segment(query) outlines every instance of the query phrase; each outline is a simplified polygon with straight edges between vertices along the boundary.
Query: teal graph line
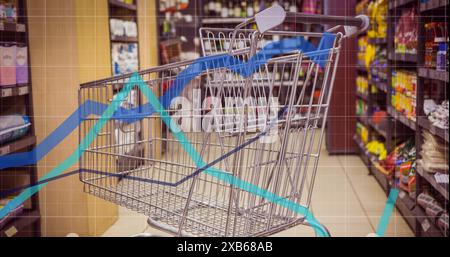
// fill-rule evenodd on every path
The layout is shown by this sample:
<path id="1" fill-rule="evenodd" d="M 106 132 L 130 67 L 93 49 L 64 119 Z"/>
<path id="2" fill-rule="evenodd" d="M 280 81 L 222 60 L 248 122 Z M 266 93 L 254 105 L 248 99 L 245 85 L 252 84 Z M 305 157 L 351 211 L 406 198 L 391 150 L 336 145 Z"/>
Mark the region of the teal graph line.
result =
<path id="1" fill-rule="evenodd" d="M 111 118 L 114 113 L 119 107 L 121 103 L 127 96 L 131 90 L 133 85 L 138 82 L 138 78 L 140 78 L 138 74 L 134 74 L 121 92 L 117 96 L 108 107 L 100 118 L 88 133 L 86 137 L 82 141 L 75 151 L 64 161 L 48 173 L 41 177 L 39 180 L 43 180 L 51 178 L 57 176 L 67 169 L 78 162 L 82 155 L 82 154 L 92 142 L 106 124 Z M 24 191 L 12 200 L 5 206 L 0 210 L 0 218 L 2 218 L 12 210 L 16 208 L 48 183 L 45 183 L 25 189 Z"/>
<path id="2" fill-rule="evenodd" d="M 269 201 L 284 207 L 305 217 L 308 222 L 314 229 L 317 235 L 322 236 L 327 236 L 328 234 L 326 231 L 314 217 L 312 213 L 307 208 L 259 187 L 255 185 L 245 181 L 225 172 L 212 167 L 209 167 L 204 171 L 205 173 L 245 191 L 246 191 L 259 196 Z M 141 81 L 138 85 L 141 91 L 152 105 L 154 109 L 158 112 L 160 116 L 171 131 L 173 135 L 179 142 L 185 151 L 196 165 L 199 168 L 203 167 L 207 165 L 202 159 L 199 153 L 195 149 L 186 137 L 184 133 L 178 128 L 170 116 L 150 89 Z"/>
<path id="3" fill-rule="evenodd" d="M 393 188 L 390 192 L 387 201 L 383 214 L 378 225 L 378 227 L 376 233 L 379 236 L 384 236 L 388 226 L 390 218 L 392 215 L 393 210 L 395 206 L 395 203 L 397 199 L 399 193 L 398 189 Z"/>

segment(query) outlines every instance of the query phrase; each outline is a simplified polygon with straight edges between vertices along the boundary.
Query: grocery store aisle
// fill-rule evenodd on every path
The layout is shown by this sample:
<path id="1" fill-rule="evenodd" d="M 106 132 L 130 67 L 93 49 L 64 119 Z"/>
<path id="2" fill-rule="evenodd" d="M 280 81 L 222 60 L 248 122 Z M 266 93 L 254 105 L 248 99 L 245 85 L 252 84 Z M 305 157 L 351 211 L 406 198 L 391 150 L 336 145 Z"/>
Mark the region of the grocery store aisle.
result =
<path id="1" fill-rule="evenodd" d="M 329 156 L 325 150 L 322 150 L 312 201 L 312 211 L 318 220 L 325 224 L 334 236 L 353 236 L 360 237 L 375 232 L 387 199 L 381 188 L 377 183 L 374 177 L 368 175 L 367 168 L 358 156 Z M 118 220 L 103 236 L 129 236 L 143 232 L 161 235 L 166 234 L 147 226 L 145 216 L 120 207 Z M 415 236 L 399 213 L 395 210 L 390 220 L 389 227 L 385 236 Z M 313 230 L 302 225 L 277 234 L 276 236 L 314 236 Z"/>

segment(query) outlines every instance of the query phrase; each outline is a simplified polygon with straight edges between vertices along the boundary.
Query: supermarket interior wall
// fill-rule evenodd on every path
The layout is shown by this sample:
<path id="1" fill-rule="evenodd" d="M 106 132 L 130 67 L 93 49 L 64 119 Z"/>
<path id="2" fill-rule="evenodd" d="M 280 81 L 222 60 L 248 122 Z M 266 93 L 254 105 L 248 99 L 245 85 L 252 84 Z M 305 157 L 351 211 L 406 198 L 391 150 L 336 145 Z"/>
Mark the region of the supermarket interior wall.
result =
<path id="1" fill-rule="evenodd" d="M 31 70 L 33 85 L 37 142 L 39 143 L 63 122 L 78 106 L 78 90 L 81 83 L 112 76 L 108 7 L 108 0 L 69 0 L 65 1 L 53 0 L 28 0 L 28 7 L 30 42 Z M 45 207 L 41 208 L 42 220 L 42 236 L 64 236 L 72 232 L 84 236 L 97 236 L 103 234 L 106 229 L 116 221 L 118 213 L 117 206 L 84 193 L 82 186 L 77 176 L 72 176 L 49 184 L 40 191 L 40 205 Z M 140 0 L 137 4 L 138 8 L 140 68 L 149 68 L 158 64 L 157 51 L 155 1 Z M 43 159 L 38 164 L 39 176 L 46 174 L 73 153 L 78 145 L 78 130 L 75 130 Z M 78 165 L 73 165 L 70 170 L 78 169 Z"/>
<path id="2" fill-rule="evenodd" d="M 33 86 L 33 95 L 36 135 L 38 143 L 62 123 L 76 108 L 78 104 L 77 94 L 72 93 L 78 91 L 79 79 L 79 70 L 72 67 L 78 67 L 77 32 L 75 20 L 75 0 L 66 1 L 52 0 L 28 0 L 30 55 Z M 77 177 L 71 177 L 47 185 L 39 192 L 42 220 L 41 218 L 42 236 L 63 236 L 69 232 L 74 232 L 84 235 L 88 234 L 87 208 L 85 203 L 86 195 L 82 194 L 82 186 L 79 182 Z M 38 163 L 39 178 L 54 168 L 76 149 L 79 133 L 75 131 L 64 140 L 52 151 Z M 71 169 L 77 169 L 74 165 Z"/>

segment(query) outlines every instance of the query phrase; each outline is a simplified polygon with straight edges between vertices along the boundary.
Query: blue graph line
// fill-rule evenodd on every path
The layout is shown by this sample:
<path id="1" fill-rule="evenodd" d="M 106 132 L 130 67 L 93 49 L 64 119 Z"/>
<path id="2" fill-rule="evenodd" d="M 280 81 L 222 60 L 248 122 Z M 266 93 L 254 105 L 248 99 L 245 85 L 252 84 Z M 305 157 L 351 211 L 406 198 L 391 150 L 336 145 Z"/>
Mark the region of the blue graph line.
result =
<path id="1" fill-rule="evenodd" d="M 297 38 L 280 41 L 266 47 L 252 58 L 246 64 L 237 59 L 227 55 L 201 58 L 184 70 L 175 80 L 170 90 L 162 96 L 161 103 L 151 92 L 152 98 L 150 104 L 154 105 L 156 103 L 161 104 L 161 108 L 166 108 L 173 98 L 179 95 L 188 83 L 202 72 L 208 69 L 222 67 L 227 68 L 245 77 L 250 75 L 261 65 L 265 63 L 270 58 L 276 55 L 290 52 L 296 50 L 308 49 L 311 45 L 301 37 Z M 87 136 L 82 141 L 76 151 L 66 160 L 41 178 L 40 181 L 57 176 L 65 170 L 77 162 L 85 150 L 92 142 L 98 133 L 109 120 L 118 118 L 129 110 L 120 109 L 120 104 L 127 97 L 132 85 L 139 80 L 141 84 L 139 86 L 142 91 L 149 90 L 142 81 L 138 74 L 134 74 L 130 79 L 126 86 L 118 95 L 119 95 L 106 109 L 99 120 L 89 132 Z M 35 163 L 46 154 L 77 127 L 81 120 L 93 113 L 79 113 L 89 104 L 96 104 L 100 107 L 105 105 L 98 103 L 88 102 L 71 115 L 57 130 L 58 133 L 54 133 L 43 141 L 44 145 L 41 149 L 36 149 L 29 153 L 15 154 L 0 158 L 2 164 L 1 168 L 20 166 Z M 246 182 L 221 176 L 217 177 L 232 184 L 236 181 L 247 191 L 254 191 L 254 193 L 278 204 L 282 203 L 286 200 L 282 198 L 260 189 Z M 15 208 L 22 203 L 32 195 L 40 190 L 45 184 L 41 184 L 27 189 L 0 210 L 0 218 L 4 217 L 7 213 Z M 325 34 L 319 47 L 325 47 L 312 52 L 304 52 L 305 55 L 322 65 L 329 53 L 329 47 L 325 48 L 326 42 L 334 42 L 334 35 L 330 34 Z M 188 151 L 191 156 L 197 156 L 198 168 L 208 165 L 202 162 L 199 155 Z M 299 209 L 292 206 L 292 202 L 284 203 L 285 207 L 294 210 Z M 137 114 L 137 110 L 131 110 L 131 116 L 126 118 L 133 119 Z M 91 110 L 101 110 L 101 108 L 88 108 Z M 171 118 L 162 116 L 164 121 Z M 218 171 L 214 171 L 212 175 L 216 176 Z M 119 108 L 119 115 L 114 116 Z M 189 142 L 182 142 L 186 146 Z M 206 169 L 211 172 L 211 167 Z M 315 224 L 314 220 L 309 223 Z M 153 110 L 146 110 L 150 113 Z M 146 97 L 149 98 L 148 91 Z M 305 217 L 311 216 L 304 214 Z M 164 112 L 164 110 L 157 110 Z"/>
<path id="2" fill-rule="evenodd" d="M 307 41 L 302 37 L 291 38 L 278 41 L 269 44 L 260 51 L 247 62 L 244 62 L 239 59 L 229 55 L 223 55 L 204 57 L 199 58 L 177 76 L 170 88 L 159 100 L 164 108 L 168 108 L 175 97 L 179 96 L 189 82 L 200 74 L 206 70 L 214 68 L 228 68 L 232 71 L 244 77 L 248 77 L 271 58 L 277 55 L 289 53 L 295 51 L 302 51 L 304 55 L 309 57 L 320 65 L 324 65 L 335 38 L 333 34 L 325 33 L 317 48 Z M 0 157 L 0 169 L 36 164 L 40 160 L 78 127 L 82 120 L 92 115 L 100 115 L 107 109 L 108 105 L 89 100 L 84 103 L 74 112 L 55 130 L 39 144 L 36 148 L 29 152 L 18 153 Z M 119 107 L 110 119 L 120 120 L 127 123 L 133 123 L 156 112 L 149 103 L 131 109 L 127 109 Z"/>

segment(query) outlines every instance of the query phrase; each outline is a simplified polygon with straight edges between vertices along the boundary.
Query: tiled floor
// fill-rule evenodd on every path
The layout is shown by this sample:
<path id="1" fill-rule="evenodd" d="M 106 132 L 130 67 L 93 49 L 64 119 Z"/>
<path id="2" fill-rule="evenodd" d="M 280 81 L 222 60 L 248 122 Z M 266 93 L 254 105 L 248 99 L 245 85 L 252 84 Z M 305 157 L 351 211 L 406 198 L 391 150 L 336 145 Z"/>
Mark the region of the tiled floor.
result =
<path id="1" fill-rule="evenodd" d="M 386 202 L 387 198 L 381 188 L 377 183 L 374 177 L 368 175 L 367 169 L 358 156 L 330 156 L 323 149 L 321 156 L 312 199 L 312 211 L 316 218 L 329 229 L 333 236 L 341 236 L 362 237 L 375 232 Z M 146 217 L 120 207 L 120 218 L 103 236 L 130 236 L 139 233 L 145 232 L 158 235 L 168 235 L 147 226 Z M 398 211 L 394 210 L 385 236 L 410 236 L 414 235 Z M 298 226 L 275 235 L 279 236 L 314 236 L 313 230 L 303 226 Z"/>

